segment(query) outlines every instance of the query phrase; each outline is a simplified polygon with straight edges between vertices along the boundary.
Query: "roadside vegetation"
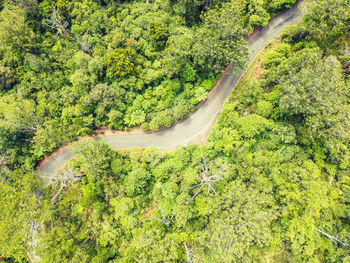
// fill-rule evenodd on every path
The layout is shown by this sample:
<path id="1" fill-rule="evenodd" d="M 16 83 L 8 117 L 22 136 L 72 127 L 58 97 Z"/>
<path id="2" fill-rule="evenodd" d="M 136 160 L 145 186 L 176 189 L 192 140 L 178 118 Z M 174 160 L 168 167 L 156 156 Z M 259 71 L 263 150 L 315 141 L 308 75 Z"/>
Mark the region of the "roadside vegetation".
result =
<path id="1" fill-rule="evenodd" d="M 51 107 L 49 103 L 37 104 L 36 97 L 47 92 L 47 99 L 56 100 L 52 92 L 63 95 L 63 91 L 76 90 L 86 99 L 94 88 L 78 86 L 69 81 L 62 88 L 49 85 L 49 90 L 33 90 L 19 100 L 17 96 L 25 94 L 21 79 L 10 80 L 12 87 L 3 92 L 1 111 L 3 137 L 1 149 L 6 149 L 0 157 L 0 211 L 6 211 L 0 214 L 0 257 L 7 262 L 40 260 L 44 262 L 348 262 L 350 258 L 350 209 L 350 109 L 349 54 L 350 25 L 349 0 L 319 0 L 308 3 L 303 20 L 297 25 L 288 27 L 279 38 L 270 43 L 248 68 L 228 100 L 206 144 L 202 146 L 190 145 L 168 153 L 155 149 L 131 149 L 116 152 L 103 142 L 86 141 L 74 144 L 76 158 L 64 169 L 43 183 L 32 170 L 33 151 L 39 145 L 35 141 L 41 133 L 49 136 L 42 123 L 36 124 L 37 109 Z M 98 104 L 112 90 L 124 90 L 125 94 L 135 93 L 137 97 L 129 97 L 130 105 L 115 95 L 125 107 L 121 129 L 129 126 L 124 119 L 138 119 L 131 127 L 138 124 L 149 125 L 155 122 L 142 105 L 156 96 L 153 92 L 147 100 L 147 90 L 163 89 L 159 96 L 167 100 L 165 82 L 172 83 L 178 81 L 179 93 L 173 93 L 171 105 L 177 107 L 174 101 L 181 99 L 195 107 L 192 97 L 182 97 L 188 84 L 194 93 L 207 81 L 210 90 L 217 73 L 231 60 L 237 58 L 237 68 L 243 61 L 245 46 L 241 40 L 242 34 L 265 22 L 264 18 L 293 3 L 276 1 L 261 4 L 259 11 L 249 12 L 258 3 L 250 2 L 239 10 L 236 2 L 215 2 L 206 7 L 207 2 L 195 1 L 170 2 L 165 6 L 163 1 L 152 3 L 135 2 L 117 5 L 113 30 L 102 32 L 122 31 L 127 42 L 133 33 L 140 36 L 146 32 L 153 35 L 141 40 L 134 36 L 135 44 L 126 46 L 116 45 L 109 50 L 110 44 L 123 38 L 119 35 L 108 42 L 102 37 L 96 38 L 100 56 L 105 82 L 95 85 L 106 85 L 96 100 Z M 176 28 L 205 36 L 194 41 L 184 63 L 178 67 L 187 73 L 177 73 L 136 90 L 120 86 L 134 79 L 143 81 L 141 71 L 146 69 L 156 73 L 155 67 L 140 67 L 136 58 L 148 60 L 145 49 L 135 49 L 135 45 L 147 46 L 154 55 L 154 61 L 163 59 L 162 54 L 171 46 L 168 42 Z M 55 140 L 56 146 L 44 150 L 49 152 L 60 144 L 59 135 L 69 141 L 85 133 L 77 134 L 66 127 L 78 127 L 89 132 L 99 124 L 108 125 L 108 120 L 95 113 L 78 115 L 69 118 L 83 118 L 71 123 L 62 117 L 74 113 L 72 103 L 66 111 L 64 104 L 56 105 L 56 118 L 46 114 L 46 121 L 59 125 L 50 128 L 53 133 L 46 141 Z M 243 14 L 240 34 L 233 43 L 225 42 L 210 30 L 212 25 L 229 17 L 231 12 L 236 12 L 230 23 Z M 225 61 L 217 58 L 220 53 L 207 52 L 200 54 L 195 52 L 197 45 L 213 48 L 208 42 L 210 37 L 217 38 L 223 49 L 232 44 L 240 48 L 238 53 L 230 54 L 231 50 L 225 51 L 230 60 Z M 86 68 L 71 68 L 61 71 L 64 79 L 74 77 L 85 85 L 97 70 L 87 73 Z M 74 47 L 73 28 L 66 27 L 57 39 L 66 43 L 57 54 L 68 52 L 68 42 Z M 145 32 L 133 26 L 141 15 L 140 7 L 150 11 L 145 21 L 152 21 Z M 77 47 L 76 52 L 84 57 L 91 56 L 85 63 L 88 67 L 95 57 Z M 116 5 L 90 3 L 86 10 L 96 6 L 111 11 Z M 107 19 L 94 25 L 101 27 L 108 25 L 108 13 L 100 12 Z M 165 18 L 156 23 L 152 12 L 156 12 L 159 18 L 164 11 Z M 86 1 L 72 1 L 82 10 Z M 172 40 L 191 43 L 179 35 Z M 165 115 L 171 108 L 166 107 L 158 112 Z M 86 127 L 85 118 L 91 118 L 91 127 Z M 91 27 L 84 18 L 80 26 Z M 57 33 L 47 32 L 48 40 Z M 76 59 L 75 51 L 66 57 Z M 41 74 L 32 72 L 33 79 Z M 74 100 L 73 93 L 65 98 Z M 83 35 L 93 33 L 82 30 Z M 74 136 L 66 137 L 72 131 Z"/>
<path id="2" fill-rule="evenodd" d="M 221 71 L 232 61 L 234 68 L 242 67 L 246 59 L 247 48 L 242 36 L 251 32 L 257 26 L 266 25 L 270 17 L 293 4 L 296 0 L 285 0 L 274 3 L 267 1 L 220 1 L 185 0 L 169 1 L 106 1 L 26 0 L 2 0 L 0 8 L 0 150 L 10 156 L 12 162 L 33 164 L 59 147 L 81 137 L 94 134 L 95 129 L 102 126 L 119 130 L 126 130 L 139 126 L 144 130 L 166 127 L 185 117 L 204 99 L 215 83 Z"/>

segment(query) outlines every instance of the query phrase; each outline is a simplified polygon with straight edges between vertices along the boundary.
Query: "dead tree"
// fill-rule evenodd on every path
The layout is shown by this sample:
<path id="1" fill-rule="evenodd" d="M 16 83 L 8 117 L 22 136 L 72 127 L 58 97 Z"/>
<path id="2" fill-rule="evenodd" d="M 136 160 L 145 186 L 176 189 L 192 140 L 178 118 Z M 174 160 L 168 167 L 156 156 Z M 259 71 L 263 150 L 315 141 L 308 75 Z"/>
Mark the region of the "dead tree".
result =
<path id="1" fill-rule="evenodd" d="M 7 163 L 7 158 L 4 153 L 1 153 L 0 151 L 0 167 L 3 166 L 5 166 Z"/>
<path id="2" fill-rule="evenodd" d="M 346 247 L 349 247 L 349 243 L 347 243 L 339 239 L 338 238 L 331 235 L 317 228 L 316 229 L 317 231 L 323 235 L 327 237 L 332 241 L 330 242 L 337 242 Z"/>
<path id="3" fill-rule="evenodd" d="M 184 242 L 184 244 L 186 255 L 186 263 L 195 263 L 197 262 L 196 259 L 198 256 L 194 254 L 198 249 L 193 248 L 189 248 L 186 242 Z"/>
<path id="4" fill-rule="evenodd" d="M 39 222 L 34 221 L 30 223 L 30 240 L 28 243 L 29 248 L 27 252 L 27 255 L 31 262 L 40 262 L 41 260 L 40 256 L 38 255 L 36 251 L 37 251 L 40 245 L 40 235 L 39 231 L 40 227 L 38 223 Z"/>
<path id="5" fill-rule="evenodd" d="M 200 169 L 197 175 L 196 175 L 200 181 L 200 183 L 196 185 L 186 188 L 185 190 L 193 189 L 199 187 L 197 191 L 195 193 L 186 203 L 187 204 L 191 202 L 202 190 L 206 185 L 207 187 L 207 196 L 212 190 L 217 196 L 217 194 L 213 186 L 217 182 L 222 180 L 220 176 L 220 174 L 222 171 L 222 169 L 216 172 L 210 170 L 210 163 L 207 162 L 203 156 L 202 155 L 202 159 L 198 161 L 198 162 Z"/>
<path id="6" fill-rule="evenodd" d="M 159 209 L 162 216 L 162 218 L 151 218 L 151 220 L 156 220 L 163 223 L 164 224 L 168 227 L 170 226 L 172 221 L 174 217 L 174 215 L 173 215 L 168 219 L 165 214 L 161 207 L 157 204 L 156 204 Z"/>
<path id="7" fill-rule="evenodd" d="M 68 187 L 72 182 L 79 180 L 86 175 L 81 174 L 77 174 L 71 167 L 70 165 L 69 165 L 64 168 L 64 169 L 60 170 L 53 176 L 49 177 L 45 177 L 48 181 L 47 187 L 51 187 L 56 190 L 56 192 L 50 201 L 52 202 L 56 200 L 56 199 L 64 189 Z"/>
<path id="8" fill-rule="evenodd" d="M 9 168 L 7 167 L 8 163 L 7 164 L 8 160 L 5 154 L 0 152 L 0 181 L 4 181 L 8 178 Z"/>
<path id="9" fill-rule="evenodd" d="M 63 19 L 59 11 L 53 5 L 53 9 L 52 14 L 50 19 L 46 19 L 43 23 L 45 25 L 55 30 L 57 30 L 57 34 L 63 34 L 65 37 L 70 38 L 70 36 L 68 33 L 68 23 L 67 21 L 63 21 Z"/>
<path id="10" fill-rule="evenodd" d="M 82 39 L 78 39 L 79 43 L 81 47 L 81 50 L 86 53 L 90 55 L 92 55 L 91 48 L 91 47 L 87 40 L 85 39 L 87 38 L 80 38 Z"/>

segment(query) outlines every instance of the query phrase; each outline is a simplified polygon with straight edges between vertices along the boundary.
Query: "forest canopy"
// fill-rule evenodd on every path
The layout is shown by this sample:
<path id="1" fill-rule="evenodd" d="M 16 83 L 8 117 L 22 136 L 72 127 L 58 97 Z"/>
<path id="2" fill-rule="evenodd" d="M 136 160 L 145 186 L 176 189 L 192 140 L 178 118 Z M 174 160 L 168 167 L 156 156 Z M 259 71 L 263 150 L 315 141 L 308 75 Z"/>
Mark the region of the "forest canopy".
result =
<path id="1" fill-rule="evenodd" d="M 116 151 L 103 141 L 85 140 L 72 144 L 75 157 L 54 175 L 46 179 L 35 171 L 36 162 L 55 149 L 84 135 L 91 135 L 96 128 L 102 125 L 115 129 L 125 130 L 139 125 L 144 129 L 158 129 L 184 117 L 202 101 L 215 83 L 217 76 L 230 61 L 236 69 L 243 67 L 247 57 L 247 46 L 242 37 L 258 26 L 265 26 L 271 17 L 295 3 L 289 0 L 267 1 L 207 1 L 195 0 L 161 1 L 17 0 L 13 1 L 1 0 L 0 20 L 0 261 L 9 262 L 326 262 L 350 262 L 350 113 L 349 46 L 350 0 L 329 0 L 307 1 L 301 22 L 285 29 L 279 37 L 270 42 L 248 67 L 227 101 L 205 145 L 186 145 L 172 151 L 136 148 Z"/>
<path id="2" fill-rule="evenodd" d="M 120 130 L 131 129 L 137 125 L 146 130 L 167 127 L 188 115 L 206 96 L 213 86 L 222 70 L 232 61 L 234 68 L 244 67 L 248 50 L 242 36 L 248 34 L 257 26 L 266 25 L 271 16 L 292 5 L 295 1 L 234 1 L 203 1 L 199 0 L 161 1 L 124 1 L 58 0 L 2 0 L 0 10 L 0 105 L 0 116 L 7 124 L 0 126 L 0 133 L 8 141 L 0 144 L 0 150 L 9 152 L 13 162 L 34 163 L 60 146 L 87 135 L 92 135 L 95 129 L 102 126 Z M 10 107 L 25 107 L 30 104 L 25 113 L 9 111 Z M 9 114 L 13 114 L 11 120 L 5 118 Z"/>

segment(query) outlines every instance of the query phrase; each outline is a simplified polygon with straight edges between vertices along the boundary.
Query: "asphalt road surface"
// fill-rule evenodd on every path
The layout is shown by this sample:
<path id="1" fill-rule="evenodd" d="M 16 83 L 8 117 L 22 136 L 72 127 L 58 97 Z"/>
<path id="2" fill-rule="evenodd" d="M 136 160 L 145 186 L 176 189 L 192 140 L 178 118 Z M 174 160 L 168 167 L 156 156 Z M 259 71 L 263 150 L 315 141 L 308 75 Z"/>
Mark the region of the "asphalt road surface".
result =
<path id="1" fill-rule="evenodd" d="M 207 137 L 212 127 L 216 122 L 219 113 L 220 113 L 226 99 L 244 71 L 239 69 L 233 73 L 225 75 L 215 89 L 209 96 L 205 102 L 192 114 L 186 119 L 167 129 L 151 133 L 118 135 L 114 135 L 94 138 L 96 140 L 104 140 L 112 147 L 118 149 L 137 147 L 154 147 L 168 149 L 175 149 L 182 145 L 197 144 L 204 141 Z M 247 64 L 250 64 L 257 55 L 265 46 L 270 41 L 281 33 L 283 29 L 287 26 L 295 23 L 301 19 L 301 11 L 297 6 L 281 14 L 270 22 L 268 26 L 262 29 L 252 38 L 248 42 L 249 58 Z M 69 146 L 63 148 L 47 160 L 47 161 L 39 170 L 42 176 L 49 177 L 55 174 L 58 169 L 61 168 L 74 156 Z"/>

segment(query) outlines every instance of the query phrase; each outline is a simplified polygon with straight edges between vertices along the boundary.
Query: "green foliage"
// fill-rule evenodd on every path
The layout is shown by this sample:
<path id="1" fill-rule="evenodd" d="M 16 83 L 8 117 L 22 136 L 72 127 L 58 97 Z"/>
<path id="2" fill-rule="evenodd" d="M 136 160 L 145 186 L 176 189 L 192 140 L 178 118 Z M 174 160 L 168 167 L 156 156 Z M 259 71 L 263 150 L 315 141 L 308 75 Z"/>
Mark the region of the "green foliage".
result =
<path id="1" fill-rule="evenodd" d="M 31 100 L 21 99 L 16 96 L 10 95 L 9 96 L 5 96 L 0 99 L 0 126 L 13 132 L 18 131 L 35 131 L 39 122 L 35 112 L 35 103 Z"/>
<path id="2" fill-rule="evenodd" d="M 192 68 L 190 64 L 187 63 L 184 67 L 182 71 L 182 75 L 185 80 L 185 81 L 190 82 L 191 82 L 195 81 L 196 77 L 196 71 Z"/>
<path id="3" fill-rule="evenodd" d="M 269 9 L 273 10 L 275 13 L 281 10 L 283 10 L 287 8 L 289 8 L 297 1 L 291 0 L 274 0 L 273 2 L 272 0 L 269 6 Z"/>
<path id="4" fill-rule="evenodd" d="M 14 82 L 13 75 L 11 71 L 8 67 L 4 67 L 0 66 L 0 89 L 2 90 L 10 88 L 12 83 Z"/>
<path id="5" fill-rule="evenodd" d="M 270 117 L 271 114 L 273 110 L 273 104 L 268 101 L 262 100 L 257 103 L 257 107 L 255 112 L 259 115 L 266 118 Z"/>
<path id="6" fill-rule="evenodd" d="M 168 28 L 167 25 L 164 24 L 159 22 L 151 22 L 149 28 L 149 33 L 151 42 L 154 46 L 156 49 L 161 50 L 165 48 L 166 43 L 169 36 Z"/>
<path id="7" fill-rule="evenodd" d="M 24 9 L 17 7 L 5 7 L 0 14 L 0 49 L 8 52 L 12 52 L 20 56 L 24 54 L 19 53 L 27 50 L 32 47 L 32 43 L 34 38 L 34 33 L 32 29 L 28 25 L 26 21 L 26 13 Z M 8 54 L 11 55 L 11 53 Z"/>
<path id="8" fill-rule="evenodd" d="M 220 117 L 217 128 L 213 130 L 207 147 L 211 153 L 231 157 L 233 174 L 248 184 L 266 193 L 274 192 L 274 198 L 281 209 L 277 216 L 271 235 L 270 243 L 263 249 L 251 246 L 241 260 L 249 262 L 253 260 L 284 261 L 298 262 L 311 260 L 335 262 L 342 261 L 347 257 L 348 251 L 340 243 L 332 245 L 326 236 L 319 233 L 318 228 L 331 235 L 347 232 L 348 223 L 344 217 L 339 217 L 334 214 L 334 205 L 343 203 L 339 195 L 341 191 L 333 180 L 349 169 L 347 160 L 349 151 L 349 120 L 347 112 L 348 90 L 344 85 L 344 76 L 340 71 L 340 65 L 336 58 L 331 56 L 322 56 L 319 49 L 302 48 L 301 52 L 291 53 L 288 44 L 283 43 L 275 48 L 261 55 L 264 63 L 271 61 L 271 54 L 280 54 L 278 63 L 268 65 L 262 79 L 246 81 L 247 77 L 243 76 L 237 93 L 233 95 Z M 226 256 L 224 248 L 219 248 L 207 255 L 214 261 L 222 261 L 232 255 L 240 255 L 238 250 Z M 223 240 L 230 226 L 224 226 L 218 240 Z M 227 251 L 231 242 L 227 241 L 224 247 Z M 217 222 L 212 225 L 219 229 L 221 225 Z M 276 78 L 272 83 L 265 78 Z M 226 220 L 235 218 L 232 216 L 225 216 Z M 235 237 L 234 232 L 230 232 L 229 237 Z M 234 226 L 244 226 L 243 222 Z M 337 136 L 332 130 L 337 130 Z M 342 240 L 347 240 L 342 236 Z"/>
<path id="9" fill-rule="evenodd" d="M 242 137 L 248 138 L 252 138 L 266 131 L 267 130 L 272 129 L 273 125 L 274 124 L 270 121 L 258 115 L 252 114 L 241 118 L 237 120 L 235 125 L 240 133 Z"/>
<path id="10" fill-rule="evenodd" d="M 248 26 L 249 29 L 252 30 L 256 27 L 261 26 L 267 26 L 268 22 L 270 18 L 270 13 L 269 15 L 268 10 L 265 9 L 266 3 L 266 1 L 255 0 L 251 1 L 246 1 L 247 3 L 248 10 L 249 16 L 246 17 Z"/>
<path id="11" fill-rule="evenodd" d="M 142 110 L 137 110 L 131 113 L 131 114 L 126 116 L 124 120 L 130 126 L 134 126 L 138 124 L 142 124 L 145 120 L 146 115 L 145 114 Z"/>
<path id="12" fill-rule="evenodd" d="M 350 91 L 342 79 L 341 68 L 339 63 L 335 57 L 321 58 L 321 55 L 317 49 L 304 49 L 283 63 L 279 69 L 281 73 L 280 88 L 281 96 L 279 100 L 279 115 L 292 121 L 299 119 L 303 124 L 299 131 L 302 135 L 301 142 L 305 144 L 310 144 L 316 140 L 320 140 L 325 143 L 325 147 L 328 148 L 331 157 L 340 160 L 343 156 L 347 156 L 349 153 L 348 143 L 343 143 L 349 141 L 349 135 L 348 131 L 350 123 L 350 119 L 348 107 L 348 102 L 350 98 Z M 317 81 L 313 78 L 317 75 Z"/>
<path id="13" fill-rule="evenodd" d="M 120 111 L 116 110 L 112 110 L 108 113 L 109 123 L 109 128 L 114 129 L 121 129 L 123 126 L 122 118 L 123 114 Z"/>
<path id="14" fill-rule="evenodd" d="M 161 111 L 154 117 L 150 123 L 150 129 L 156 130 L 162 127 L 169 127 L 173 122 L 173 116 L 170 111 Z"/>
<path id="15" fill-rule="evenodd" d="M 18 116 L 6 121 L 15 126 L 21 126 L 21 129 L 3 130 L 2 144 L 9 148 L 14 161 L 18 156 L 33 153 L 30 157 L 25 156 L 21 157 L 21 163 L 25 160 L 34 163 L 63 144 L 66 144 L 83 136 L 93 134 L 93 130 L 101 126 L 119 130 L 128 129 L 139 125 L 143 129 L 156 129 L 169 126 L 179 119 L 187 116 L 212 88 L 215 83 L 214 73 L 221 71 L 232 59 L 236 67 L 243 67 L 246 56 L 246 44 L 242 39 L 242 34 L 251 31 L 253 27 L 266 24 L 269 17 L 271 4 L 263 1 L 229 2 L 216 1 L 188 0 L 147 3 L 132 1 L 121 1 L 114 5 L 111 1 L 50 1 L 23 0 L 9 1 L 5 0 L 0 13 L 0 88 L 2 97 L 14 96 L 17 102 L 1 104 L 2 106 L 23 108 L 22 104 L 31 103 L 23 112 L 22 117 L 29 121 L 24 123 Z M 10 112 L 4 108 L 3 113 Z"/>
<path id="16" fill-rule="evenodd" d="M 95 143 L 92 141 L 88 141 L 84 143 L 77 143 L 72 146 L 74 152 L 78 158 L 73 164 L 73 167 L 79 168 L 89 179 L 89 180 L 93 182 L 98 179 L 95 175 L 107 175 L 112 173 L 111 166 L 111 162 L 113 159 L 115 154 L 114 153 L 105 142 L 100 141 Z"/>
<path id="17" fill-rule="evenodd" d="M 6 176 L 2 175 L 0 181 L 0 206 L 1 210 L 0 219 L 0 256 L 7 258 L 11 258 L 15 261 L 20 262 L 26 261 L 32 258 L 35 252 L 35 243 L 38 238 L 39 233 L 36 232 L 39 226 L 42 211 L 41 210 L 44 205 L 44 200 L 40 201 L 41 183 L 34 172 L 28 172 L 23 169 L 16 169 L 7 173 Z"/>
<path id="18" fill-rule="evenodd" d="M 237 97 L 239 102 L 238 109 L 245 108 L 253 105 L 257 103 L 257 99 L 258 101 L 262 96 L 262 89 L 259 83 L 253 80 L 248 80 L 248 81 L 244 83 L 244 89 L 239 89 L 237 92 Z"/>
<path id="19" fill-rule="evenodd" d="M 117 80 L 123 78 L 128 75 L 132 74 L 134 71 L 134 65 L 133 60 L 134 52 L 129 48 L 125 49 L 115 49 L 105 60 L 105 64 L 109 70 Z"/>
<path id="20" fill-rule="evenodd" d="M 283 61 L 283 55 L 275 51 L 271 51 L 267 53 L 266 54 L 266 59 L 265 59 L 263 64 L 264 68 L 270 68 L 273 64 L 273 66 L 277 66 L 279 64 Z"/>
<path id="21" fill-rule="evenodd" d="M 306 13 L 303 20 L 303 24 L 305 27 L 307 32 L 311 35 L 312 39 L 317 41 L 321 45 L 323 49 L 327 49 L 331 47 L 338 39 L 345 35 L 349 36 L 350 24 L 349 26 L 350 16 L 350 12 L 348 7 L 350 3 L 349 0 L 339 0 L 331 1 L 321 0 L 323 1 L 311 2 L 306 6 Z"/>
<path id="22" fill-rule="evenodd" d="M 195 96 L 194 98 L 195 100 L 194 99 L 195 104 L 202 101 L 207 97 L 207 93 L 203 87 L 198 87 L 195 92 Z"/>
<path id="23" fill-rule="evenodd" d="M 203 18 L 203 25 L 197 29 L 195 37 L 196 40 L 193 46 L 194 62 L 206 72 L 221 72 L 229 62 L 233 62 L 233 68 L 243 67 L 247 54 L 247 50 L 242 38 L 243 30 L 242 5 L 237 2 L 229 2 L 227 3 L 223 3 L 221 8 L 217 10 L 213 9 L 206 12 Z M 215 42 L 215 46 L 211 44 Z"/>
<path id="24" fill-rule="evenodd" d="M 234 182 L 227 185 L 225 189 L 225 193 L 221 196 L 218 205 L 219 208 L 211 218 L 208 233 L 208 241 L 207 245 L 211 260 L 223 262 L 232 262 L 241 259 L 246 252 L 251 246 L 264 247 L 272 240 L 272 233 L 270 225 L 276 216 L 276 212 L 273 207 L 274 205 L 271 196 L 258 192 L 253 189 L 249 189 L 243 184 L 239 182 Z"/>
<path id="25" fill-rule="evenodd" d="M 148 180 L 150 179 L 150 175 L 148 171 L 144 169 L 140 168 L 136 169 L 134 169 L 131 173 L 127 175 L 124 182 L 125 190 L 126 194 L 131 197 L 139 195 L 145 194 L 145 188 L 146 188 L 148 184 Z"/>
<path id="26" fill-rule="evenodd" d="M 9 261 L 35 261 L 34 254 L 44 262 L 191 262 L 191 257 L 200 262 L 344 262 L 350 257 L 348 249 L 339 242 L 331 242 L 319 229 L 347 243 L 349 233 L 349 141 L 349 84 L 341 66 L 348 60 L 344 54 L 348 33 L 348 0 L 311 2 L 301 24 L 291 27 L 282 34 L 282 44 L 278 41 L 259 57 L 251 71 L 263 64 L 262 72 L 248 72 L 237 86 L 204 147 L 192 145 L 168 152 L 152 149 L 135 149 L 116 152 L 103 142 L 84 142 L 71 146 L 75 155 L 71 163 L 73 179 L 62 178 L 66 184 L 54 184 L 61 174 L 41 185 L 36 174 L 29 171 L 38 159 L 60 146 L 85 135 L 91 135 L 94 128 L 103 125 L 118 129 L 139 125 L 146 130 L 168 127 L 175 121 L 186 116 L 205 97 L 215 83 L 214 73 L 219 71 L 233 59 L 236 67 L 244 65 L 246 47 L 241 35 L 260 25 L 265 26 L 269 18 L 278 11 L 293 4 L 295 0 L 269 1 L 252 0 L 240 2 L 192 0 L 140 2 L 136 1 L 46 1 L 18 0 L 6 2 L 0 13 L 0 167 L 0 258 Z M 68 22 L 69 39 L 43 26 L 42 21 L 51 17 L 52 5 L 56 5 L 63 23 Z M 25 165 L 18 170 L 14 163 Z"/>

